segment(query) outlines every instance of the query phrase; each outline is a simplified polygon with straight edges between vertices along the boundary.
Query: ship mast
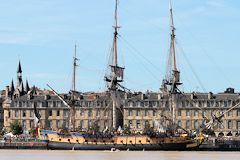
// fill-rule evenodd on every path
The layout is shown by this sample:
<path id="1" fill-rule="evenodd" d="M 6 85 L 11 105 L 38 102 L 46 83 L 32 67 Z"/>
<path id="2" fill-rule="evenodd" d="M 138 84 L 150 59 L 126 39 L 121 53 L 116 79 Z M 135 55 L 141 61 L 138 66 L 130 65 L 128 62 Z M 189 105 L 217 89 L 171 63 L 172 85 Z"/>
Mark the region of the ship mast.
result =
<path id="1" fill-rule="evenodd" d="M 174 25 L 173 12 L 172 6 L 172 2 L 173 1 L 169 0 L 170 22 L 170 40 L 171 38 L 170 44 L 170 48 L 169 52 L 167 65 L 166 72 L 166 76 L 164 80 L 163 81 L 161 89 L 165 94 L 169 95 L 170 99 L 170 103 L 171 107 L 173 123 L 175 123 L 176 119 L 176 96 L 179 93 L 178 86 L 182 84 L 180 81 L 180 73 L 177 68 L 176 58 L 175 43 L 175 31 L 176 29 Z"/>
<path id="2" fill-rule="evenodd" d="M 77 52 L 77 45 L 75 44 L 74 52 L 73 63 L 73 68 L 72 83 L 72 91 L 75 92 L 76 90 L 76 69 L 78 65 L 77 64 L 78 59 L 77 58 L 76 56 Z"/>
<path id="3" fill-rule="evenodd" d="M 72 83 L 71 99 L 71 103 L 70 107 L 71 105 L 69 112 L 68 127 L 70 131 L 72 128 L 74 132 L 75 130 L 75 100 L 76 84 L 76 69 L 78 65 L 77 66 L 77 62 L 79 59 L 77 57 L 77 46 L 75 43 L 74 51 L 73 64 L 73 68 Z"/>
<path id="4" fill-rule="evenodd" d="M 117 129 L 121 123 L 120 121 L 119 123 L 118 110 L 116 109 L 120 109 L 119 102 L 118 104 L 119 92 L 119 87 L 121 87 L 120 82 L 123 82 L 123 74 L 124 68 L 119 66 L 118 65 L 118 52 L 117 47 L 118 29 L 120 28 L 118 25 L 118 5 L 119 1 L 117 0 L 116 0 L 115 7 L 114 21 L 115 20 L 113 27 L 114 29 L 113 40 L 112 57 L 112 63 L 109 65 L 111 69 L 110 75 L 109 76 L 105 76 L 105 80 L 106 80 L 109 91 L 110 91 L 113 103 L 112 114 L 112 125 L 113 129 Z"/>

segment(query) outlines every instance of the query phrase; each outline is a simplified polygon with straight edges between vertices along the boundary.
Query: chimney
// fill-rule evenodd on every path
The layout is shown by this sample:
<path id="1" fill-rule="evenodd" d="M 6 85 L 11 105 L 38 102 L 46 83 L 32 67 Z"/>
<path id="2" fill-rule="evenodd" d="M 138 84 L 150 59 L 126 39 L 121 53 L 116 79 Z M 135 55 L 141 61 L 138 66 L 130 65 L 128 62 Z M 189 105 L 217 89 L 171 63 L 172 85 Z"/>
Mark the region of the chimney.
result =
<path id="1" fill-rule="evenodd" d="M 161 93 L 158 93 L 157 97 L 158 95 L 158 100 L 160 100 L 164 97 L 163 96 Z"/>
<path id="2" fill-rule="evenodd" d="M 141 100 L 144 100 L 145 98 L 145 94 L 143 93 L 141 93 Z"/>
<path id="3" fill-rule="evenodd" d="M 193 91 L 191 94 L 191 99 L 194 99 L 195 97 L 195 93 Z"/>
<path id="4" fill-rule="evenodd" d="M 208 99 L 213 99 L 213 94 L 214 93 L 210 92 L 208 94 Z"/>
<path id="5" fill-rule="evenodd" d="M 124 99 L 127 100 L 128 98 L 128 93 L 125 93 L 124 95 Z"/>
<path id="6" fill-rule="evenodd" d="M 6 90 L 5 93 L 6 99 L 9 95 L 9 86 L 6 86 Z"/>

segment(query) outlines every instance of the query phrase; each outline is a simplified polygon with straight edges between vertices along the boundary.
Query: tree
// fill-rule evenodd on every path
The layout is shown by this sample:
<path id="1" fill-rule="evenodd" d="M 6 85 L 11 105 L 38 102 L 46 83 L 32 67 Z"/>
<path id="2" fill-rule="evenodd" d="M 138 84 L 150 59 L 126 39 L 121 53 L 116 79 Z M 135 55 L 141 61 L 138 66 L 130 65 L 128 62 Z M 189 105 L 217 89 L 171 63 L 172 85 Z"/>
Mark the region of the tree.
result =
<path id="1" fill-rule="evenodd" d="M 207 129 L 203 131 L 203 133 L 210 136 L 214 136 L 215 138 L 216 135 L 214 131 L 215 130 L 209 129 Z"/>
<path id="2" fill-rule="evenodd" d="M 144 129 L 143 134 L 145 134 L 149 136 L 153 136 L 154 134 L 154 128 L 149 125 L 151 124 L 147 123 Z"/>
<path id="3" fill-rule="evenodd" d="M 45 121 L 45 124 L 44 129 L 49 130 L 51 129 L 50 122 L 47 118 Z"/>
<path id="4" fill-rule="evenodd" d="M 15 121 L 10 123 L 10 130 L 14 135 L 21 134 L 23 133 L 23 129 L 19 121 L 15 120 Z"/>
<path id="5" fill-rule="evenodd" d="M 123 129 L 123 133 L 128 135 L 132 133 L 131 132 L 130 127 L 125 124 Z"/>
<path id="6" fill-rule="evenodd" d="M 97 121 L 95 121 L 92 126 L 91 129 L 94 133 L 98 133 L 100 128 Z"/>
<path id="7" fill-rule="evenodd" d="M 37 136 L 35 128 L 33 128 L 29 130 L 30 135 L 33 136 Z"/>
<path id="8" fill-rule="evenodd" d="M 0 132 L 1 137 L 2 136 L 7 133 L 7 132 L 6 128 L 3 128 Z"/>

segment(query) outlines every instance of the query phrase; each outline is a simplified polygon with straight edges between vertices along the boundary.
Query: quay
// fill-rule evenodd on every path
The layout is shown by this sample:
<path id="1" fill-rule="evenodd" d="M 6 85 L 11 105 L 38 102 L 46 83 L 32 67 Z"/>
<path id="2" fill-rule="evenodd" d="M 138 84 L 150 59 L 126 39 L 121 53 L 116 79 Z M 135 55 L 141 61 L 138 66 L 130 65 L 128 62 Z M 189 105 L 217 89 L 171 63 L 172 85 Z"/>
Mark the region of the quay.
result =
<path id="1" fill-rule="evenodd" d="M 0 149 L 20 149 L 37 150 L 46 150 L 47 148 L 47 143 L 45 142 L 40 141 L 38 138 L 32 138 L 25 136 L 27 137 L 9 137 L 1 139 L 0 140 Z"/>
<path id="2" fill-rule="evenodd" d="M 43 142 L 10 142 L 12 143 L 7 142 L 5 143 L 1 142 L 0 145 L 0 149 L 26 149 L 30 150 L 28 149 L 33 150 L 47 150 L 47 143 Z"/>

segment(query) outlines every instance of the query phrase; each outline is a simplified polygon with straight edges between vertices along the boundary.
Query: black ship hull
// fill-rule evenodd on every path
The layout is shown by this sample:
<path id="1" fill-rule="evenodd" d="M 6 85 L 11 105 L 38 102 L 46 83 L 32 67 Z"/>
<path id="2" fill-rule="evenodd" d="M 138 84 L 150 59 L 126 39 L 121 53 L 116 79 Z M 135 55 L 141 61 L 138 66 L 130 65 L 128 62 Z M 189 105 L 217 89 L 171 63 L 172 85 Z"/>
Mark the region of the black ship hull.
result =
<path id="1" fill-rule="evenodd" d="M 152 150 L 150 151 L 158 150 L 177 151 L 195 150 L 197 149 L 199 145 L 192 147 L 190 143 L 170 143 L 150 144 L 89 144 L 83 143 L 85 144 L 75 143 L 61 142 L 49 141 L 48 145 L 48 149 L 55 150 L 113 150 L 111 149 L 118 150 Z"/>

